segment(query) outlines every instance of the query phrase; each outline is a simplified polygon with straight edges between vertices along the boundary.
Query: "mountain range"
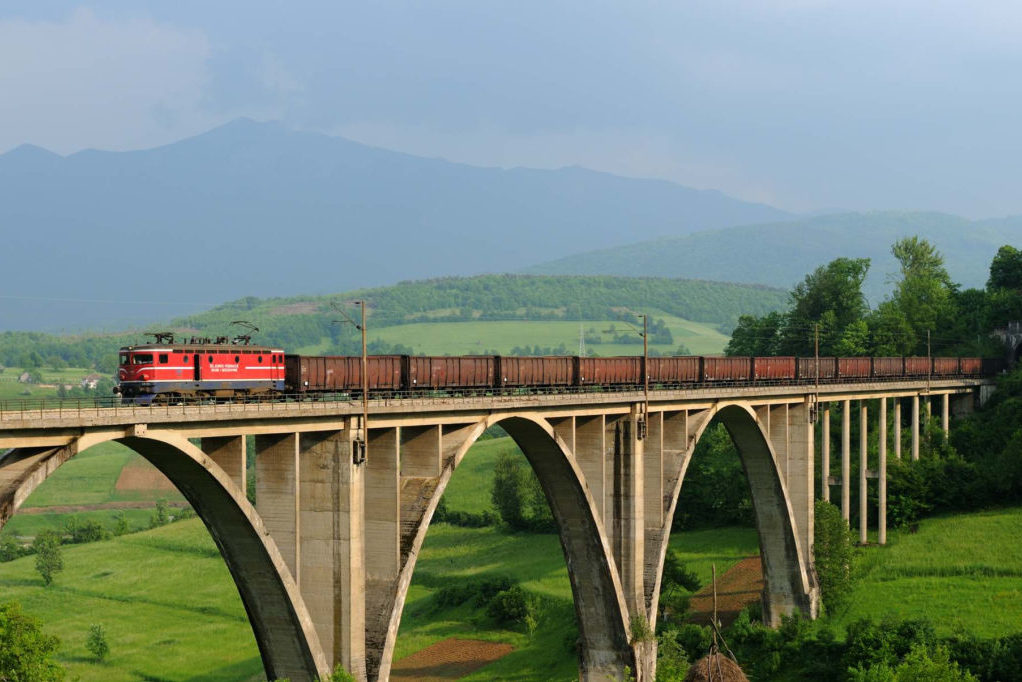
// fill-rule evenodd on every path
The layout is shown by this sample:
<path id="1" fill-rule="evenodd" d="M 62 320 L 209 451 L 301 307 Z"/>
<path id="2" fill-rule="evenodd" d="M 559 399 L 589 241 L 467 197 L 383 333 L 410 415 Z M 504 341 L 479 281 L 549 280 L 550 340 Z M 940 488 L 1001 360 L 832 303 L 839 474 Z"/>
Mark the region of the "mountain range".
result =
<path id="1" fill-rule="evenodd" d="M 63 157 L 27 144 L 0 156 L 0 225 L 4 242 L 0 260 L 6 284 L 0 298 L 0 329 L 110 328 L 189 313 L 238 297 L 333 292 L 427 277 L 515 271 L 538 262 L 589 250 L 610 248 L 644 239 L 790 217 L 778 209 L 664 181 L 626 178 L 575 167 L 552 170 L 482 168 L 390 151 L 320 134 L 290 131 L 278 124 L 241 119 L 197 136 L 154 149 L 126 152 L 84 151 Z"/>
<path id="2" fill-rule="evenodd" d="M 891 244 L 903 237 L 918 235 L 932 242 L 943 255 L 951 278 L 965 287 L 984 287 L 991 259 L 1002 244 L 1022 245 L 1022 217 L 975 221 L 939 212 L 879 212 L 831 214 L 765 224 L 730 227 L 644 241 L 608 249 L 594 250 L 542 263 L 525 270 L 537 274 L 598 274 L 679 277 L 762 284 L 788 289 L 817 267 L 837 257 L 870 258 L 872 266 L 862 289 L 874 306 L 888 294 L 900 268 L 891 253 Z"/>

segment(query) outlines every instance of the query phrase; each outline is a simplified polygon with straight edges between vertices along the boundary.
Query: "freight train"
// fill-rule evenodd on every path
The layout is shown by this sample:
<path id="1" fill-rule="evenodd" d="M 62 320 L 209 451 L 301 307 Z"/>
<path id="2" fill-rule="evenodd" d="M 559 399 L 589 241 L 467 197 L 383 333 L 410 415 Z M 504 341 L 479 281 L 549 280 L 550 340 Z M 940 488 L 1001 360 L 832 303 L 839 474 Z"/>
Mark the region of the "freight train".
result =
<path id="1" fill-rule="evenodd" d="M 146 404 L 197 399 L 275 398 L 286 395 L 313 398 L 326 394 L 362 395 L 362 358 L 357 356 L 310 356 L 291 354 L 270 346 L 253 346 L 224 339 L 192 339 L 190 343 L 158 343 L 121 348 L 116 391 L 126 403 Z M 379 355 L 367 357 L 369 395 L 384 397 L 429 392 L 457 394 L 545 391 L 622 390 L 644 386 L 644 360 L 641 356 L 595 357 L 563 356 L 528 357 L 514 356 L 437 356 Z M 975 377 L 999 372 L 998 361 L 971 357 L 749 357 L 677 356 L 647 358 L 645 371 L 651 389 L 731 384 L 838 382 L 950 376 Z"/>

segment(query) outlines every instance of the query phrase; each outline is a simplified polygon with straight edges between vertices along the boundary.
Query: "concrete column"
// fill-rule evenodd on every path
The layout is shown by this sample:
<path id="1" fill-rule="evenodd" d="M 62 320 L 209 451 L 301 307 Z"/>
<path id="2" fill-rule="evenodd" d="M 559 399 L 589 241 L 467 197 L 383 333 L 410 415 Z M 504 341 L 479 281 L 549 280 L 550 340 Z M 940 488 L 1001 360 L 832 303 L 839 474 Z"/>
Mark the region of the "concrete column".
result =
<path id="1" fill-rule="evenodd" d="M 358 465 L 353 463 L 354 419 L 347 419 L 346 424 L 346 452 L 339 455 L 340 490 L 337 506 L 337 541 L 338 569 L 336 574 L 334 599 L 340 602 L 335 622 L 334 649 L 339 652 L 335 659 L 358 680 L 364 680 L 366 676 L 366 627 L 365 524 L 365 480 L 366 464 Z"/>
<path id="2" fill-rule="evenodd" d="M 396 579 L 400 568 L 400 491 L 399 458 L 400 428 L 376 429 L 370 428 L 367 455 L 368 465 L 365 472 L 365 536 L 366 576 L 369 581 L 388 583 Z"/>
<path id="3" fill-rule="evenodd" d="M 821 499 L 828 502 L 830 501 L 830 487 L 829 483 L 830 473 L 830 406 L 827 402 L 823 408 L 822 415 L 821 454 L 821 481 L 820 485 Z"/>
<path id="4" fill-rule="evenodd" d="M 305 433 L 300 435 L 300 519 L 301 535 L 300 552 L 301 580 L 300 589 L 324 651 L 332 666 L 341 663 L 359 679 L 365 675 L 364 586 L 363 562 L 359 528 L 352 528 L 353 523 L 360 526 L 361 487 L 353 478 L 351 430 Z M 360 513 L 357 521 L 350 512 L 353 503 Z M 353 530 L 356 542 L 352 543 Z"/>
<path id="5" fill-rule="evenodd" d="M 401 466 L 401 475 L 410 477 L 433 478 L 440 476 L 442 469 L 442 443 L 441 428 L 438 424 L 430 426 L 416 426 L 402 427 L 400 432 Z"/>
<path id="6" fill-rule="evenodd" d="M 815 426 L 810 417 L 810 405 L 807 403 L 792 405 L 788 411 L 788 453 L 788 475 L 787 486 L 797 532 L 807 561 L 811 561 L 814 535 L 814 497 Z"/>
<path id="7" fill-rule="evenodd" d="M 944 432 L 944 439 L 946 443 L 949 436 L 949 422 L 950 400 L 950 394 L 943 394 L 942 399 L 941 427 Z"/>
<path id="8" fill-rule="evenodd" d="M 567 447 L 569 452 L 574 456 L 575 450 L 575 417 L 570 416 L 563 418 L 553 418 L 549 420 L 554 429 L 555 435 L 561 439 Z"/>
<path id="9" fill-rule="evenodd" d="M 644 497 L 643 492 L 644 474 L 643 470 L 645 441 L 637 439 L 639 412 L 636 407 L 627 418 L 608 420 L 608 438 L 614 438 L 611 444 L 613 458 L 613 513 L 612 536 L 615 561 L 617 565 L 626 602 L 631 616 L 645 616 L 644 570 Z"/>
<path id="10" fill-rule="evenodd" d="M 664 416 L 663 412 L 651 412 L 647 418 L 648 429 L 647 436 L 644 442 L 644 458 L 643 469 L 644 475 L 645 525 L 648 530 L 660 530 L 664 520 L 664 512 L 665 478 L 663 448 L 663 426 Z"/>
<path id="11" fill-rule="evenodd" d="M 932 417 L 932 399 L 930 395 L 926 395 L 924 399 L 925 405 L 925 409 L 927 421 Z"/>
<path id="12" fill-rule="evenodd" d="M 893 436 L 895 452 L 895 457 L 900 460 L 902 453 L 902 434 L 901 430 L 902 426 L 902 407 L 900 398 L 894 398 L 894 431 Z"/>
<path id="13" fill-rule="evenodd" d="M 860 403 L 860 439 L 859 484 L 859 532 L 861 544 L 868 544 L 868 499 L 867 476 L 868 452 L 868 427 L 867 402 L 863 400 Z"/>
<path id="14" fill-rule="evenodd" d="M 841 482 L 841 509 L 842 517 L 846 522 L 850 522 L 850 420 L 851 404 L 848 399 L 842 402 L 842 439 Z"/>
<path id="15" fill-rule="evenodd" d="M 300 564 L 298 558 L 298 546 L 300 534 L 299 505 L 300 490 L 299 475 L 299 442 L 298 433 L 287 434 L 257 435 L 255 443 L 256 451 L 256 508 L 294 578 L 296 584 L 300 584 Z"/>
<path id="16" fill-rule="evenodd" d="M 919 411 L 919 395 L 917 394 L 912 397 L 911 432 L 911 456 L 913 461 L 919 460 L 919 420 L 920 416 Z"/>
<path id="17" fill-rule="evenodd" d="M 601 415 L 589 417 L 576 417 L 576 459 L 585 477 L 586 482 L 600 518 L 606 520 L 606 468 L 605 417 Z"/>
<path id="18" fill-rule="evenodd" d="M 879 406 L 878 435 L 878 544 L 882 545 L 886 544 L 887 502 L 887 406 L 887 399 L 881 397 Z"/>
<path id="19" fill-rule="evenodd" d="M 777 457 L 777 463 L 783 481 L 787 482 L 789 439 L 789 407 L 787 403 L 769 408 L 769 433 L 772 446 Z"/>
<path id="20" fill-rule="evenodd" d="M 247 482 L 246 439 L 243 435 L 233 437 L 201 437 L 201 449 L 208 456 L 229 475 L 235 485 L 239 488 L 243 495 L 247 493 Z"/>
<path id="21" fill-rule="evenodd" d="M 662 447 L 664 467 L 665 494 L 672 494 L 689 447 L 688 413 L 684 411 L 663 413 L 662 432 Z"/>

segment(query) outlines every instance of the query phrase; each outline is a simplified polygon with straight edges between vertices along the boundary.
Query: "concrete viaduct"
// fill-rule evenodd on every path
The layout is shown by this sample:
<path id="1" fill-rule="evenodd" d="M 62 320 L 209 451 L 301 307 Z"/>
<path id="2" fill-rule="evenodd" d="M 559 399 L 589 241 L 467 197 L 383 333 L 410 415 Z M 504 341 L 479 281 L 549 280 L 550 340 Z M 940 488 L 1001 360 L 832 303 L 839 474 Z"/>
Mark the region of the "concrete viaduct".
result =
<path id="1" fill-rule="evenodd" d="M 627 665 L 643 680 L 653 680 L 656 642 L 632 641 L 633 621 L 656 621 L 661 577 L 673 517 L 694 447 L 712 420 L 722 422 L 737 446 L 751 489 L 765 581 L 762 599 L 765 618 L 776 625 L 784 614 L 818 615 L 819 592 L 812 563 L 815 481 L 824 500 L 837 485 L 845 519 L 851 510 L 850 423 L 852 401 L 858 401 L 862 452 L 866 452 L 867 403 L 879 399 L 879 469 L 868 471 L 865 456 L 859 469 L 860 537 L 867 540 L 867 478 L 879 478 L 878 541 L 885 542 L 887 429 L 887 403 L 893 402 L 895 455 L 901 456 L 902 405 L 908 406 L 911 456 L 918 457 L 920 409 L 938 402 L 946 432 L 950 411 L 968 410 L 992 382 L 973 378 L 850 384 L 742 386 L 650 391 L 647 415 L 641 391 L 371 400 L 366 450 L 359 404 L 342 401 L 65 409 L 0 412 L 0 464 L 0 528 L 13 515 L 29 494 L 65 461 L 99 442 L 120 441 L 154 464 L 179 488 L 208 528 L 234 578 L 250 620 L 269 679 L 311 680 L 340 663 L 359 680 L 387 680 L 406 593 L 431 519 L 445 487 L 469 449 L 487 427 L 499 423 L 517 443 L 536 472 L 557 523 L 572 588 L 580 636 L 580 679 L 620 679 Z M 816 471 L 817 414 L 827 416 L 834 403 L 844 404 L 840 475 L 831 477 L 829 419 L 823 419 L 819 467 Z M 246 457 L 255 455 L 256 505 L 246 499 Z M 254 436 L 256 453 L 246 452 L 246 436 Z"/>

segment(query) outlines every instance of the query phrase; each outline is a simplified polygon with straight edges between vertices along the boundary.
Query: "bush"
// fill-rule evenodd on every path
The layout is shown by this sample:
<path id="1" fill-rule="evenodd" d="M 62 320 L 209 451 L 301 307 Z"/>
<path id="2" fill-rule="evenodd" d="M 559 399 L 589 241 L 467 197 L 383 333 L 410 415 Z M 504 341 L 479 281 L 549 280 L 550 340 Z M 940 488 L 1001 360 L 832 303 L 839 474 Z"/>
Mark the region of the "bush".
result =
<path id="1" fill-rule="evenodd" d="M 11 561 L 31 553 L 31 550 L 22 546 L 11 537 L 5 537 L 0 540 L 0 562 L 6 562 Z"/>
<path id="2" fill-rule="evenodd" d="M 43 682 L 54 682 L 64 679 L 65 671 L 51 659 L 61 645 L 57 638 L 43 633 L 37 620 L 23 613 L 17 602 L 0 603 L 0 680 Z"/>
<path id="3" fill-rule="evenodd" d="M 487 614 L 501 624 L 510 626 L 519 625 L 525 626 L 530 631 L 535 629 L 536 619 L 536 607 L 534 602 L 520 586 L 515 585 L 498 593 L 491 599 L 487 608 Z"/>
<path id="4" fill-rule="evenodd" d="M 678 640 L 678 631 L 674 629 L 669 629 L 657 636 L 658 644 L 656 678 L 656 682 L 673 682 L 684 679 L 690 665 L 684 648 Z"/>
<path id="5" fill-rule="evenodd" d="M 65 535 L 69 536 L 70 543 L 77 544 L 92 542 L 107 539 L 110 535 L 100 522 L 94 520 L 80 521 L 77 517 L 73 516 L 65 520 L 64 529 Z"/>
<path id="6" fill-rule="evenodd" d="M 521 530 L 525 528 L 525 508 L 524 479 L 519 462 L 519 457 L 513 454 L 504 452 L 500 454 L 496 462 L 491 492 L 491 499 L 502 521 L 510 528 L 516 530 Z"/>
<path id="7" fill-rule="evenodd" d="M 96 624 L 90 625 L 88 636 L 86 640 L 86 647 L 91 654 L 100 662 L 104 661 L 109 653 L 109 647 L 104 629 L 102 625 Z"/>
<path id="8" fill-rule="evenodd" d="M 852 533 L 837 507 L 823 500 L 817 500 L 815 507 L 814 550 L 815 566 L 820 587 L 822 600 L 826 607 L 832 610 L 838 609 L 847 602 L 852 588 L 852 563 L 854 552 Z"/>
<path id="9" fill-rule="evenodd" d="M 36 555 L 35 566 L 46 586 L 52 584 L 55 574 L 64 569 L 59 536 L 53 531 L 44 531 L 35 537 L 32 547 Z"/>

